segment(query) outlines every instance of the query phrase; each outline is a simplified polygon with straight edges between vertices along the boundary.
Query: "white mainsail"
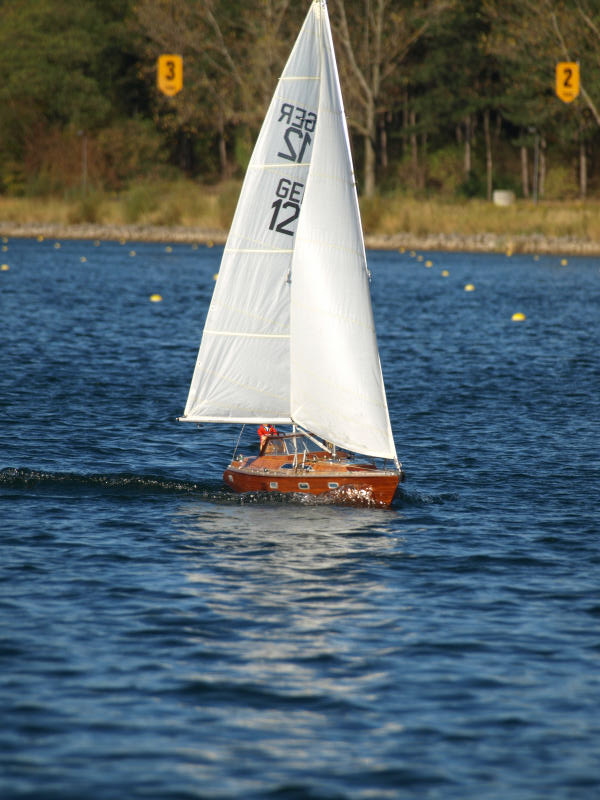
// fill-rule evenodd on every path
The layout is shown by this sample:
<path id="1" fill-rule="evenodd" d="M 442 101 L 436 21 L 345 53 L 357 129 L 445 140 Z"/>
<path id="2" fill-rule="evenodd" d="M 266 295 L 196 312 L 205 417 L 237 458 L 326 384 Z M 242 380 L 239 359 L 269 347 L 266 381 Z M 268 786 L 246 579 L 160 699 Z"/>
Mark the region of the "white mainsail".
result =
<path id="1" fill-rule="evenodd" d="M 251 159 L 225 248 L 204 331 L 183 420 L 197 422 L 294 423 L 340 446 L 364 454 L 397 460 L 379 359 L 368 284 L 368 274 L 345 117 L 325 0 L 313 0 L 309 11 L 271 102 Z"/>
<path id="2" fill-rule="evenodd" d="M 210 421 L 290 423 L 289 388 L 290 383 L 289 346 L 290 271 L 297 220 L 309 166 L 318 108 L 320 67 L 319 20 L 316 14 L 309 12 L 277 86 L 250 161 L 224 252 L 206 323 L 183 419 L 194 421 Z"/>

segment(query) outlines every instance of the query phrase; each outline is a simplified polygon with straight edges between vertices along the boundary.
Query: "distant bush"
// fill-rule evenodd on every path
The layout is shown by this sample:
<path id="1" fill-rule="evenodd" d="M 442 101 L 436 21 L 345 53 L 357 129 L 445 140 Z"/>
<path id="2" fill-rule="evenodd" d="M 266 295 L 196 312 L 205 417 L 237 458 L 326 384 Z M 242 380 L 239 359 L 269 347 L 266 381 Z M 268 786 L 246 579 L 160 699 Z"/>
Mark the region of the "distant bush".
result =
<path id="1" fill-rule="evenodd" d="M 461 148 L 449 147 L 435 151 L 427 156 L 427 180 L 428 188 L 433 188 L 438 193 L 449 196 L 459 194 L 459 188 L 465 180 L 463 165 L 464 156 Z"/>
<path id="2" fill-rule="evenodd" d="M 9 160 L 0 164 L 0 193 L 12 196 L 21 196 L 25 194 L 26 179 L 22 163 Z"/>
<path id="3" fill-rule="evenodd" d="M 384 200 L 381 195 L 376 194 L 371 197 L 360 197 L 360 208 L 363 228 L 365 232 L 370 233 L 379 230 L 383 216 L 386 210 L 386 205 Z"/>
<path id="4" fill-rule="evenodd" d="M 460 197 L 469 198 L 481 197 L 485 196 L 486 190 L 484 180 L 475 172 L 471 170 L 461 183 L 457 187 L 456 195 Z"/>
<path id="5" fill-rule="evenodd" d="M 171 226 L 185 224 L 189 225 L 200 224 L 202 220 L 213 215 L 213 205 L 217 202 L 215 196 L 207 194 L 205 188 L 194 182 L 183 180 L 172 181 L 160 180 L 146 180 L 133 183 L 127 191 L 121 194 L 120 199 L 124 221 L 129 224 L 150 224 Z"/>
<path id="6" fill-rule="evenodd" d="M 579 195 L 579 188 L 576 175 L 573 170 L 566 167 L 558 166 L 549 168 L 545 177 L 544 188 L 544 198 L 550 200 L 558 199 L 562 200 L 567 199 L 576 199 Z"/>
<path id="7" fill-rule="evenodd" d="M 238 200 L 241 186 L 240 182 L 234 181 L 228 181 L 222 185 L 218 197 L 218 217 L 220 226 L 226 229 L 230 227 Z"/>
<path id="8" fill-rule="evenodd" d="M 160 199 L 161 187 L 157 184 L 150 182 L 141 182 L 132 185 L 121 197 L 121 204 L 124 221 L 128 224 L 134 224 L 142 221 L 143 217 L 150 214 L 158 208 Z"/>
<path id="9" fill-rule="evenodd" d="M 102 195 L 94 191 L 90 191 L 82 193 L 78 200 L 70 207 L 67 218 L 69 223 L 73 224 L 90 223 L 97 223 L 100 219 L 100 210 L 102 202 Z"/>
<path id="10" fill-rule="evenodd" d="M 161 137 L 150 120 L 130 119 L 100 131 L 96 141 L 97 151 L 96 156 L 98 169 L 105 187 L 109 189 L 120 189 L 129 182 L 141 178 L 158 177 L 162 166 L 166 163 L 168 154 Z"/>

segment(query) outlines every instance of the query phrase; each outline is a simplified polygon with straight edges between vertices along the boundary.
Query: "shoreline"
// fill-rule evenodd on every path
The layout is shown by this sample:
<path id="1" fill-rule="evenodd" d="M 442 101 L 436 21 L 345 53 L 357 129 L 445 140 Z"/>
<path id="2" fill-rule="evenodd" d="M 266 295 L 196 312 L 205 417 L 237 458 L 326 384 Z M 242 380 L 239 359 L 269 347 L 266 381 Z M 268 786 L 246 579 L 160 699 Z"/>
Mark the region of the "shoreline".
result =
<path id="1" fill-rule="evenodd" d="M 484 233 L 473 236 L 457 234 L 427 234 L 420 237 L 406 232 L 391 235 L 377 234 L 365 234 L 366 249 L 439 251 L 470 252 L 498 252 L 589 256 L 600 255 L 600 241 L 585 240 L 574 237 L 549 237 L 541 235 L 514 235 L 491 233 Z M 227 231 L 217 229 L 177 226 L 78 224 L 67 225 L 55 223 L 13 223 L 0 221 L 0 237 L 13 238 L 42 238 L 182 243 L 214 245 L 225 243 Z"/>

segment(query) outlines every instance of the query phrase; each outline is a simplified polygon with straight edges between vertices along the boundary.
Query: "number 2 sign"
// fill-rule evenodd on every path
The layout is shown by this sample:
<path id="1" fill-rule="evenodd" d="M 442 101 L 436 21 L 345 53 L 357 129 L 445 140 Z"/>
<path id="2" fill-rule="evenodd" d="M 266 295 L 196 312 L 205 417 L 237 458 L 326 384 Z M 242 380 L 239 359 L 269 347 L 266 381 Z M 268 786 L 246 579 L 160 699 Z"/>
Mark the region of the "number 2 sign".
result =
<path id="1" fill-rule="evenodd" d="M 556 66 L 556 93 L 559 99 L 566 103 L 570 103 L 579 95 L 580 85 L 580 80 L 579 63 L 575 62 L 559 62 Z"/>

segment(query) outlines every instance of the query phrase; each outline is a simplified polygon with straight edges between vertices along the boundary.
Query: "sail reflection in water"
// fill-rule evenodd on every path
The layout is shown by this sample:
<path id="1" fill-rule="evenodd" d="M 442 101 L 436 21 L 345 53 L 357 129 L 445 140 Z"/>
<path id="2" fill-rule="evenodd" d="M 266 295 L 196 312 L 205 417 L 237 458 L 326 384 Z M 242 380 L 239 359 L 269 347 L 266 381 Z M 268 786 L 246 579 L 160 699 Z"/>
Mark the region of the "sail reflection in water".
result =
<path id="1" fill-rule="evenodd" d="M 251 662 L 234 680 L 248 680 L 247 670 L 263 669 L 266 651 L 271 662 L 280 652 L 283 670 L 290 675 L 290 651 L 297 649 L 302 656 L 293 668 L 297 676 L 294 691 L 313 692 L 322 677 L 316 672 L 308 681 L 304 661 L 317 657 L 327 649 L 326 638 L 340 615 L 346 618 L 376 611 L 377 618 L 383 621 L 384 593 L 377 572 L 364 571 L 364 559 L 386 563 L 391 558 L 402 559 L 404 544 L 402 537 L 389 537 L 386 527 L 389 512 L 344 508 L 329 508 L 325 516 L 321 507 L 288 506 L 284 516 L 277 507 L 259 506 L 245 508 L 243 514 L 234 506 L 213 507 L 188 505 L 174 521 L 183 534 L 178 548 L 185 574 L 187 591 L 202 603 L 215 628 L 237 630 L 233 649 L 244 665 Z M 223 657 L 230 659 L 232 642 L 229 637 Z M 333 685 L 323 689 L 324 695 L 341 691 Z M 361 590 L 357 593 L 353 573 L 361 580 Z M 398 612 L 396 608 L 392 614 L 397 621 Z"/>

